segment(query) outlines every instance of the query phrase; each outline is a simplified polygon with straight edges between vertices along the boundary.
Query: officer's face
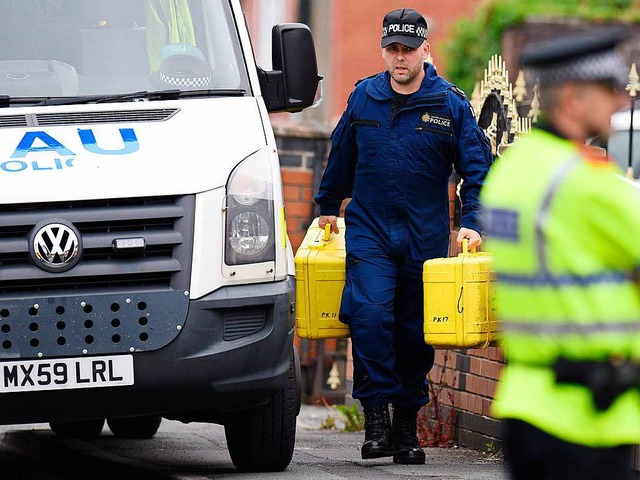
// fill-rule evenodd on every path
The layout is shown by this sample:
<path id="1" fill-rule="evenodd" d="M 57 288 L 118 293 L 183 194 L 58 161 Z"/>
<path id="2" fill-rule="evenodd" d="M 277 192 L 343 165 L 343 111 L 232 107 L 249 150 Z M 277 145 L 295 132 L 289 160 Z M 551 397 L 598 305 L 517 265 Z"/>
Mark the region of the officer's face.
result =
<path id="1" fill-rule="evenodd" d="M 621 91 L 615 89 L 609 85 L 601 83 L 586 83 L 581 86 L 581 109 L 583 113 L 584 128 L 587 137 L 595 137 L 599 135 L 605 135 L 609 133 L 612 114 L 624 107 L 628 99 Z"/>
<path id="2" fill-rule="evenodd" d="M 428 43 L 424 42 L 422 46 L 417 48 L 411 48 L 399 43 L 394 43 L 382 49 L 382 55 L 387 69 L 392 77 L 392 81 L 399 85 L 408 86 L 421 81 L 421 74 L 423 71 L 423 64 L 429 53 L 430 47 Z"/>

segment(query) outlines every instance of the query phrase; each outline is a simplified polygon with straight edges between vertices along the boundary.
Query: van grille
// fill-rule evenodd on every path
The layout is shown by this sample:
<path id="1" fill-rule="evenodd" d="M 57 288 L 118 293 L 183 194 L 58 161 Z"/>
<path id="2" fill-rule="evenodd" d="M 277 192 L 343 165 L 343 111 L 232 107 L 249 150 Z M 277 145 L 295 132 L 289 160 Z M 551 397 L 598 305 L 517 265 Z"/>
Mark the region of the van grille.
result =
<path id="1" fill-rule="evenodd" d="M 20 292 L 44 292 L 52 290 L 91 291 L 121 287 L 149 287 L 170 288 L 183 291 L 188 290 L 193 232 L 195 196 L 163 197 L 61 202 L 42 204 L 0 205 L 0 294 Z M 31 261 L 28 238 L 36 224 L 47 219 L 63 219 L 73 223 L 80 232 L 83 249 L 83 255 L 77 266 L 63 273 L 50 273 L 37 268 Z M 114 251 L 113 242 L 119 238 L 144 238 L 146 248 L 139 250 Z"/>

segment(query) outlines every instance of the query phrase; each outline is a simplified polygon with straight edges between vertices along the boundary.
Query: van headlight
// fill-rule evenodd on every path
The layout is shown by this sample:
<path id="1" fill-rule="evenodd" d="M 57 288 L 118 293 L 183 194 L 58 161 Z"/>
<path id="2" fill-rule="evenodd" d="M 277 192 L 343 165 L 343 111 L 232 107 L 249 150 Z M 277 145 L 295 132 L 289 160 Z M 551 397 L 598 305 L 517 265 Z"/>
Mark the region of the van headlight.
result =
<path id="1" fill-rule="evenodd" d="M 275 261 L 275 224 L 272 175 L 271 164 L 268 157 L 259 152 L 245 159 L 231 174 L 227 185 L 226 208 L 226 235 L 225 264 L 230 265 L 236 265 Z"/>
<path id="2" fill-rule="evenodd" d="M 269 222 L 258 213 L 245 211 L 233 217 L 229 230 L 229 239 L 231 247 L 237 254 L 245 256 L 253 256 L 257 255 L 265 249 L 269 244 L 270 234 Z"/>

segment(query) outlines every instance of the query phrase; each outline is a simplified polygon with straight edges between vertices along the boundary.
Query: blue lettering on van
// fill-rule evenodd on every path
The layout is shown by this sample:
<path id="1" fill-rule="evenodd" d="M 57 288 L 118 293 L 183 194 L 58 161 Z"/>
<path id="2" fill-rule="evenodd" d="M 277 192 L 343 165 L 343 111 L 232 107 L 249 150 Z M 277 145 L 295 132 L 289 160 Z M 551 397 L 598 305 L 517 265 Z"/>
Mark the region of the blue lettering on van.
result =
<path id="1" fill-rule="evenodd" d="M 15 172 L 19 172 L 27 169 L 29 165 L 25 162 L 16 160 L 17 161 L 8 161 L 1 164 L 0 163 L 0 167 L 3 171 L 12 173 Z"/>
<path id="2" fill-rule="evenodd" d="M 60 170 L 67 168 L 74 167 L 73 163 L 75 159 L 71 158 L 64 160 L 59 158 L 55 158 L 51 160 L 42 160 L 27 162 L 19 160 L 12 160 L 0 163 L 0 170 L 10 173 L 20 172 L 25 170 L 42 171 Z"/>
<path id="3" fill-rule="evenodd" d="M 76 154 L 50 135 L 43 131 L 36 131 L 32 132 L 26 132 L 20 141 L 10 160 L 0 163 L 0 172 L 15 173 L 27 170 L 32 171 L 45 171 L 60 170 L 74 167 L 75 158 Z M 90 129 L 78 129 L 78 134 L 84 148 L 89 152 L 101 155 L 124 155 L 136 152 L 141 148 L 134 129 L 128 128 L 123 128 L 118 130 L 123 141 L 123 147 L 119 149 L 108 150 L 98 146 L 94 132 Z M 41 153 L 44 152 L 56 152 L 61 156 L 72 157 L 67 159 L 57 158 L 40 158 L 36 161 L 22 161 L 31 153 Z"/>
<path id="4" fill-rule="evenodd" d="M 85 149 L 89 152 L 104 155 L 122 155 L 134 153 L 139 150 L 139 144 L 134 129 L 119 129 L 124 145 L 123 149 L 115 150 L 107 150 L 98 146 L 94 132 L 91 130 L 80 130 L 79 128 L 78 133 Z"/>
<path id="5" fill-rule="evenodd" d="M 17 147 L 11 158 L 25 158 L 29 152 L 42 152 L 53 151 L 65 156 L 75 155 L 72 151 L 67 148 L 58 141 L 43 131 L 36 131 L 32 132 L 26 132 Z M 45 146 L 34 146 L 35 140 L 40 140 Z"/>

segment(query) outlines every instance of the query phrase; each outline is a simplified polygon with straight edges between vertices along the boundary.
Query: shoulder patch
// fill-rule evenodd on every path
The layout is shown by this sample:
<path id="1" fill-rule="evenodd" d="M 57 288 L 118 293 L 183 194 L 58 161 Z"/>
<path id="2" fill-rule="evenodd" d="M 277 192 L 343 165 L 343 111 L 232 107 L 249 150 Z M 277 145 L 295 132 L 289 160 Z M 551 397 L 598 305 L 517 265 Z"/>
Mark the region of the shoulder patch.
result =
<path id="1" fill-rule="evenodd" d="M 369 76 L 362 78 L 357 81 L 356 82 L 354 86 L 356 86 L 358 85 L 365 80 L 375 77 L 379 73 L 376 73 Z"/>
<path id="2" fill-rule="evenodd" d="M 458 87 L 454 85 L 451 85 L 449 88 L 461 97 L 465 99 L 467 99 L 467 97 L 464 91 L 463 91 Z"/>
<path id="3" fill-rule="evenodd" d="M 494 238 L 507 241 L 514 241 L 516 242 L 520 240 L 520 221 L 519 212 L 515 210 L 499 208 L 484 208 L 482 212 L 482 220 L 483 226 L 487 234 Z"/>

